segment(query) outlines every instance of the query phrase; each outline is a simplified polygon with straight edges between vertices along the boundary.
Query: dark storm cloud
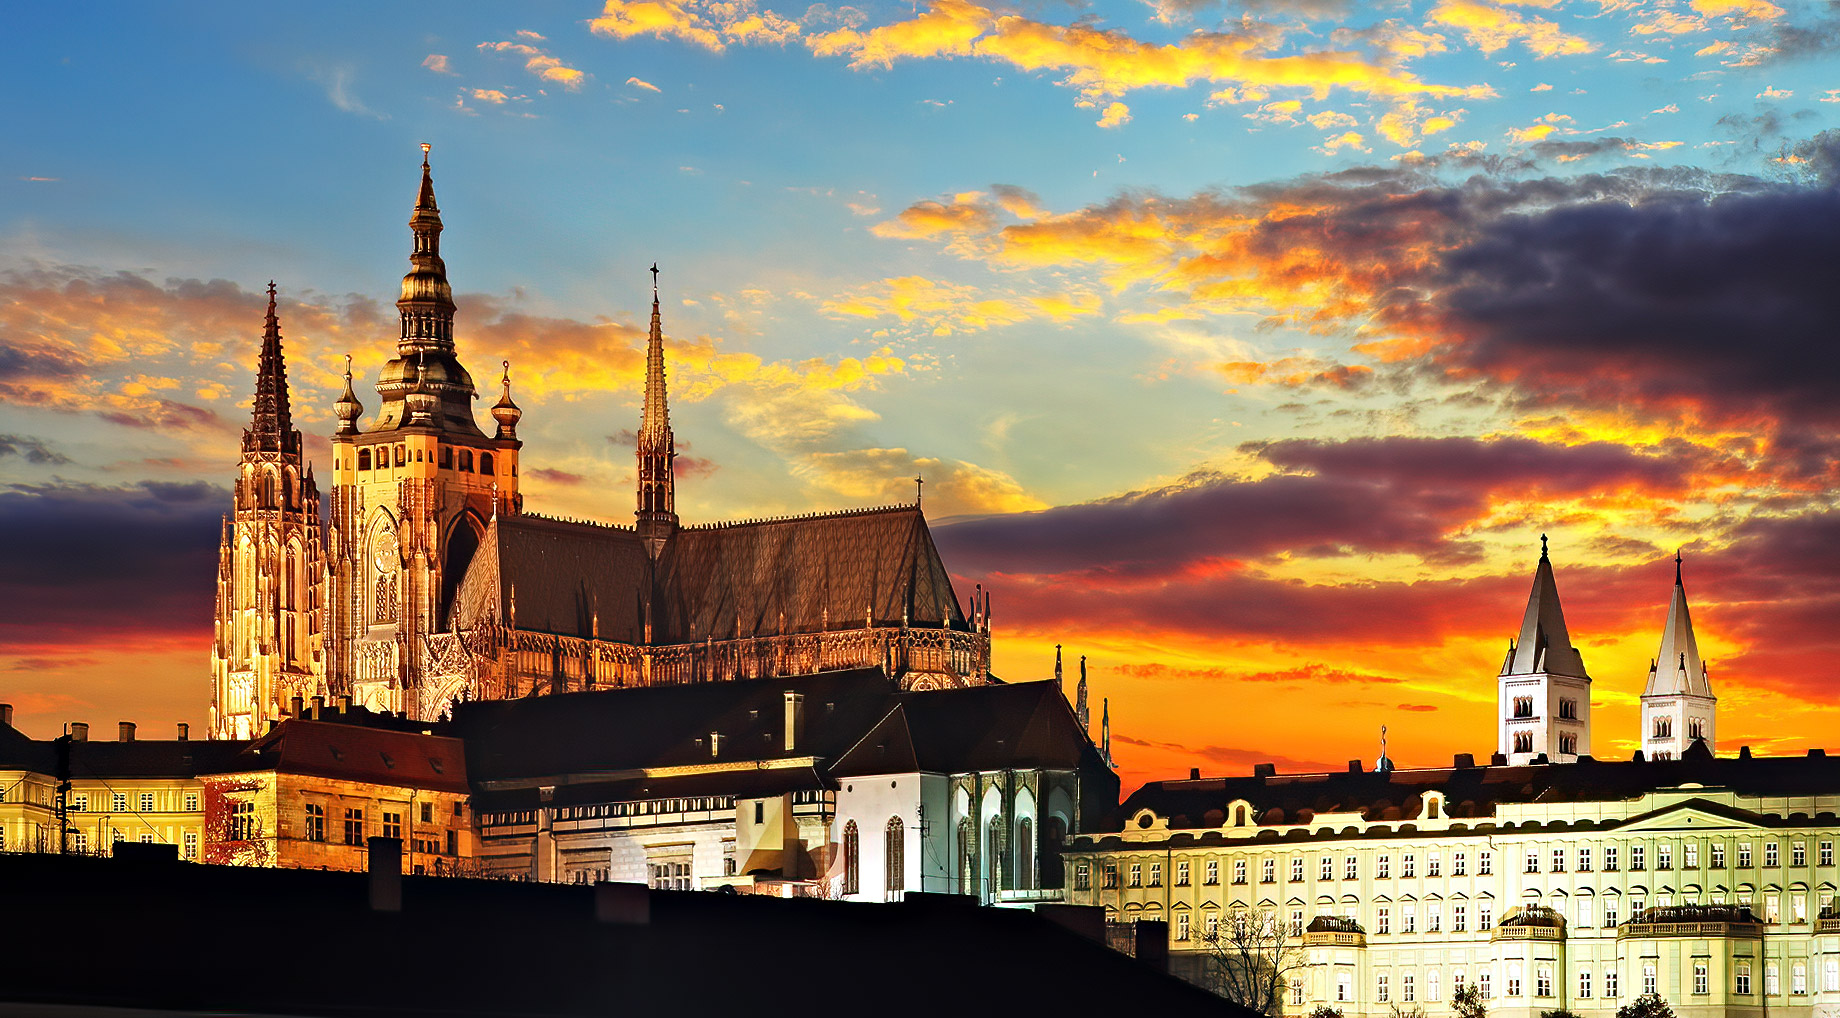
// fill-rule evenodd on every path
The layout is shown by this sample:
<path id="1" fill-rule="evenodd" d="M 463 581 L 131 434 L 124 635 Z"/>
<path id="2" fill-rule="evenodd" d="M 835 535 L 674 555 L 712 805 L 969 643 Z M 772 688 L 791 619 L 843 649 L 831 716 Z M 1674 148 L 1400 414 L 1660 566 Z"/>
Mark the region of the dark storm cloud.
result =
<path id="1" fill-rule="evenodd" d="M 8 435 L 0 435 L 0 460 L 12 456 L 17 456 L 34 465 L 59 465 L 72 463 L 70 458 L 50 448 L 44 441 L 30 436 Z"/>
<path id="2" fill-rule="evenodd" d="M 1475 550 L 1448 535 L 1488 511 L 1492 492 L 1506 487 L 1519 496 L 1556 496 L 1637 488 L 1665 493 L 1684 492 L 1697 472 L 1733 468 L 1691 447 L 1671 448 L 1659 456 L 1604 442 L 1562 447 L 1519 438 L 1494 439 L 1389 437 L 1341 441 L 1287 440 L 1243 447 L 1284 472 L 1253 480 L 1214 474 L 1195 475 L 1175 486 L 1036 512 L 970 519 L 938 528 L 935 538 L 956 568 L 967 573 L 1059 574 L 1080 571 L 1149 575 L 1180 572 L 1201 561 L 1257 559 L 1282 552 L 1319 556 L 1358 552 L 1405 552 L 1431 559 L 1463 559 Z"/>
<path id="3" fill-rule="evenodd" d="M 131 642 L 135 633 L 163 635 L 194 630 L 208 640 L 220 519 L 229 502 L 228 491 L 208 484 L 147 482 L 115 488 L 61 481 L 42 485 L 12 485 L 0 490 L 0 533 L 7 534 L 7 554 L 0 559 L 0 645 L 19 647 L 48 643 Z"/>
<path id="4" fill-rule="evenodd" d="M 1800 436 L 1801 444 L 1823 445 L 1840 412 L 1834 386 L 1840 375 L 1840 347 L 1831 340 L 1840 319 L 1840 287 L 1834 284 L 1834 265 L 1840 265 L 1840 191 L 1824 186 L 1712 197 L 1691 193 L 1658 193 L 1638 202 L 1599 201 L 1488 221 L 1442 262 L 1438 300 L 1445 325 L 1461 338 L 1434 356 L 1441 366 L 1506 382 L 1528 402 L 1696 414 L 1721 422 L 1762 423 L 1766 430 Z"/>

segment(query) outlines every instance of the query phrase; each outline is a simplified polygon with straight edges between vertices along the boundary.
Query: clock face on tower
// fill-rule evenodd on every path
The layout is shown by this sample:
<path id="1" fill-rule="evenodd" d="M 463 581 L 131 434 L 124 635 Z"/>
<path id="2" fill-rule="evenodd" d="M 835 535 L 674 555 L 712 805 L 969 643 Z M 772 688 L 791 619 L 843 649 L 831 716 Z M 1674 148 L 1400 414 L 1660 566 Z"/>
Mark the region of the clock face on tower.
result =
<path id="1" fill-rule="evenodd" d="M 378 572 L 387 574 L 399 571 L 401 562 L 399 546 L 395 530 L 386 522 L 377 529 L 372 542 L 372 555 L 375 568 Z"/>

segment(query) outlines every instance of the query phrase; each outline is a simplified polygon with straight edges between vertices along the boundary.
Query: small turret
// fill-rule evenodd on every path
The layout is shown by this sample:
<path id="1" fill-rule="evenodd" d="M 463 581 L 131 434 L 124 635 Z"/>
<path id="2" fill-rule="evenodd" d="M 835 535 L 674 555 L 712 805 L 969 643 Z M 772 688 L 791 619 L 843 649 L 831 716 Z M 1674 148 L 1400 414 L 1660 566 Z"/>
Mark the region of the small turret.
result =
<path id="1" fill-rule="evenodd" d="M 358 433 L 357 421 L 362 414 L 364 408 L 356 396 L 352 384 L 351 357 L 348 353 L 345 357 L 344 389 L 334 406 L 335 414 L 340 422 L 336 433 L 345 435 Z"/>
<path id="2" fill-rule="evenodd" d="M 505 359 L 503 363 L 502 391 L 501 398 L 493 406 L 490 412 L 498 424 L 496 438 L 500 440 L 516 440 L 516 427 L 522 416 L 521 409 L 512 401 L 509 374 L 509 361 Z"/>

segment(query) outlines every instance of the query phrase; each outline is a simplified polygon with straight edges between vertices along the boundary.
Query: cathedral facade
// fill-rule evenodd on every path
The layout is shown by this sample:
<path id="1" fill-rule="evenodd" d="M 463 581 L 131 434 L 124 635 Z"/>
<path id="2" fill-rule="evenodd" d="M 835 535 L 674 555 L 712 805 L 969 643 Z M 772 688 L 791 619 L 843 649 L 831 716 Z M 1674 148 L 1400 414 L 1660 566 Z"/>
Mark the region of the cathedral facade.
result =
<path id="1" fill-rule="evenodd" d="M 443 225 L 426 154 L 411 229 L 411 269 L 402 280 L 396 348 L 377 378 L 378 412 L 366 422 L 348 364 L 345 390 L 335 404 L 330 505 L 323 527 L 311 469 L 287 417 L 287 394 L 272 296 L 258 379 L 256 417 L 245 446 L 234 520 L 226 518 L 214 661 L 213 736 L 258 736 L 294 696 L 344 697 L 369 708 L 432 721 L 462 701 L 622 687 L 772 677 L 858 667 L 880 667 L 903 689 L 952 688 L 989 682 L 989 597 L 980 590 L 963 610 L 916 499 L 914 504 L 723 524 L 683 525 L 676 512 L 674 458 L 656 266 L 636 467 L 635 517 L 632 526 L 563 520 L 526 512 L 519 479 L 522 448 L 507 362 L 489 434 L 474 417 L 475 382 L 460 360 L 455 338 L 456 308 L 439 248 Z"/>

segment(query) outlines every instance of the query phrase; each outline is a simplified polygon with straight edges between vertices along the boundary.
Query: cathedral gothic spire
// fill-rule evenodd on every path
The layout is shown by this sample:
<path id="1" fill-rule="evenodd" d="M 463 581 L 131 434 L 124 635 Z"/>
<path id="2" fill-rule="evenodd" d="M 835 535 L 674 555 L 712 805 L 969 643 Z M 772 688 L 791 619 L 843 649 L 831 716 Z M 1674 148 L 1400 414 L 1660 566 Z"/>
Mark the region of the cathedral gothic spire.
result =
<path id="1" fill-rule="evenodd" d="M 674 509 L 674 481 L 673 477 L 674 439 L 669 421 L 663 341 L 657 279 L 659 269 L 655 263 L 651 269 L 653 276 L 653 298 L 647 353 L 647 372 L 640 428 L 637 439 L 637 527 L 652 557 L 656 558 L 679 521 Z"/>
<path id="2" fill-rule="evenodd" d="M 277 309 L 276 285 L 272 280 L 268 286 L 268 301 L 263 338 L 258 361 L 257 380 L 251 426 L 245 436 L 245 451 L 286 452 L 298 455 L 300 436 L 292 427 L 285 366 Z"/>
<path id="3" fill-rule="evenodd" d="M 271 281 L 258 361 L 252 424 L 245 433 L 231 512 L 221 531 L 212 661 L 211 735 L 220 738 L 250 738 L 259 735 L 293 697 L 325 694 L 323 644 L 324 558 L 320 500 L 311 465 L 304 459 L 301 434 L 292 427 L 275 287 Z"/>

